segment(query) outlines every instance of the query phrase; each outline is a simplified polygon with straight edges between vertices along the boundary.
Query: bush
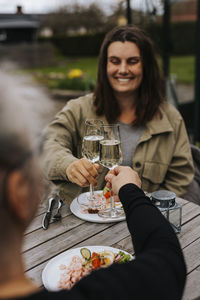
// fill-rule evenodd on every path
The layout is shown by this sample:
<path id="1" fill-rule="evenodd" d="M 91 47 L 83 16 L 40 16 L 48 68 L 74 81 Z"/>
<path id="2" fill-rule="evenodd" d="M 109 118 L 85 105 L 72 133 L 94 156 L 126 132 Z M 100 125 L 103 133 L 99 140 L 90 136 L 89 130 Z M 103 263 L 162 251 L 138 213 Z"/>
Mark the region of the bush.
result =
<path id="1" fill-rule="evenodd" d="M 183 22 L 181 23 L 173 23 L 171 27 L 171 38 L 173 47 L 172 50 L 172 54 L 175 55 L 188 55 L 195 54 L 196 43 L 195 39 L 196 29 L 196 23 L 194 22 Z"/>
<path id="2" fill-rule="evenodd" d="M 58 36 L 48 39 L 52 44 L 58 48 L 61 53 L 66 56 L 98 56 L 101 45 L 106 33 L 98 33 L 94 35 L 63 36 Z M 171 23 L 171 40 L 169 46 L 169 50 L 171 55 L 193 55 L 195 52 L 195 42 L 196 22 L 180 22 L 178 23 Z M 148 32 L 154 41 L 158 50 L 161 55 L 163 51 L 163 35 L 162 24 L 158 23 L 151 23 L 146 25 L 144 29 Z M 40 39 L 40 41 L 44 41 L 44 39 Z"/>
<path id="3" fill-rule="evenodd" d="M 69 56 L 97 56 L 103 40 L 105 35 L 105 33 L 98 33 L 94 35 L 87 35 L 67 36 L 56 36 L 49 39 L 50 42 L 59 49 L 62 55 Z M 40 41 L 44 41 L 41 38 Z"/>
<path id="4" fill-rule="evenodd" d="M 35 73 L 35 77 L 42 83 L 47 86 L 51 89 L 63 89 L 74 90 L 91 91 L 94 89 L 95 83 L 94 79 L 90 79 L 92 78 L 86 76 L 80 69 L 73 69 L 68 72 L 69 73 L 52 72 L 44 74 L 45 73 L 37 72 Z"/>
<path id="5" fill-rule="evenodd" d="M 74 90 L 91 91 L 94 89 L 94 82 L 89 80 L 85 80 L 81 78 L 74 78 L 72 79 L 66 78 L 64 79 L 56 80 L 49 82 L 49 87 L 55 89 L 63 89 Z"/>
<path id="6" fill-rule="evenodd" d="M 171 23 L 170 26 L 170 39 L 168 47 L 170 55 L 194 55 L 195 53 L 195 43 L 196 23 L 194 22 L 180 22 L 178 23 Z M 150 35 L 156 45 L 157 48 L 160 54 L 162 54 L 164 49 L 163 44 L 163 37 L 165 38 L 163 34 L 163 31 L 162 24 L 153 23 L 148 25 L 145 29 Z"/>

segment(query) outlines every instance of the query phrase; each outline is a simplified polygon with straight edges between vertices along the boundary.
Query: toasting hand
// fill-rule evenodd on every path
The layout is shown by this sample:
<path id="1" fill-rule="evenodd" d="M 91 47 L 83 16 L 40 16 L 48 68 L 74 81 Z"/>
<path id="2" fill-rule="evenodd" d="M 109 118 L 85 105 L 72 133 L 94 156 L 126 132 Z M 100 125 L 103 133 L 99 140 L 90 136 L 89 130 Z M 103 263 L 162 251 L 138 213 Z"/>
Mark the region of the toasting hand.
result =
<path id="1" fill-rule="evenodd" d="M 118 194 L 119 191 L 122 186 L 129 183 L 132 183 L 136 185 L 140 188 L 141 186 L 141 181 L 137 173 L 132 168 L 123 166 L 118 166 L 113 170 L 108 173 L 105 178 L 107 182 L 107 186 L 110 187 L 111 187 L 112 184 L 112 189 L 114 193 L 114 194 Z"/>

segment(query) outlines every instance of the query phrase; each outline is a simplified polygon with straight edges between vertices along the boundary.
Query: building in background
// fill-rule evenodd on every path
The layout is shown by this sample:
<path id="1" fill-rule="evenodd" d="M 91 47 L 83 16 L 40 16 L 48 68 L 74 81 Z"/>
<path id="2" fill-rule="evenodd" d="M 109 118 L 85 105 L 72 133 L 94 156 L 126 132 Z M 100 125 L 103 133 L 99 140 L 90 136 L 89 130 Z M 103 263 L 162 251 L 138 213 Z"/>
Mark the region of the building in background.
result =
<path id="1" fill-rule="evenodd" d="M 15 14 L 0 13 L 0 64 L 5 63 L 11 63 L 20 68 L 29 68 L 41 66 L 48 66 L 54 64 L 56 60 L 55 55 L 56 50 L 54 46 L 49 42 L 41 43 L 38 42 L 38 38 L 40 34 L 41 26 L 41 19 L 45 16 L 42 14 L 24 14 L 21 6 L 18 6 Z M 45 31 L 46 35 L 49 33 Z"/>
<path id="2" fill-rule="evenodd" d="M 17 6 L 17 10 L 15 14 L 0 14 L 0 43 L 3 44 L 14 43 L 29 42 L 27 43 L 33 42 L 36 40 L 37 34 L 40 24 L 40 16 L 35 14 L 23 14 L 22 8 L 21 6 Z"/>
<path id="3" fill-rule="evenodd" d="M 181 0 L 181 1 L 174 3 L 171 7 L 171 22 L 195 22 L 197 19 L 197 0 Z"/>

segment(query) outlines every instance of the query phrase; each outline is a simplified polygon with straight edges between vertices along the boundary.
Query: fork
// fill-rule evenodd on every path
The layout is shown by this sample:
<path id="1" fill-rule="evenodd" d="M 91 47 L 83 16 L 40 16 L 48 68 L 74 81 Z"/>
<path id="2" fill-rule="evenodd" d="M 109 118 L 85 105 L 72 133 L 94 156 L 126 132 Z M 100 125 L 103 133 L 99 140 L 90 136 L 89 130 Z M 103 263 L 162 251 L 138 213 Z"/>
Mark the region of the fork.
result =
<path id="1" fill-rule="evenodd" d="M 63 204 L 63 202 L 60 198 L 58 201 L 57 213 L 56 211 L 56 213 L 53 217 L 53 221 L 59 221 L 61 218 L 61 208 Z"/>

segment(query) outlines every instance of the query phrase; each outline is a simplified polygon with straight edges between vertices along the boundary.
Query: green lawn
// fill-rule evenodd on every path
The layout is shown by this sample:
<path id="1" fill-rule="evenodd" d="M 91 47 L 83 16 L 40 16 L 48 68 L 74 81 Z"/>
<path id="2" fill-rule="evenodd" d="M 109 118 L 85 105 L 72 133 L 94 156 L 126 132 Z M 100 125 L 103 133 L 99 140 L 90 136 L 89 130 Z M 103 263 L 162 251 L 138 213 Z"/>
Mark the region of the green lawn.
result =
<path id="1" fill-rule="evenodd" d="M 95 83 L 97 71 L 98 57 L 92 57 L 90 58 L 62 58 L 59 62 L 57 66 L 44 67 L 24 70 L 26 72 L 30 73 L 41 83 L 52 89 L 60 89 L 83 90 L 93 90 Z M 76 78 L 71 78 L 73 79 L 68 78 L 69 72 L 75 69 L 80 69 L 83 73 L 82 77 Z"/>
<path id="2" fill-rule="evenodd" d="M 92 57 L 90 58 L 65 58 L 60 61 L 58 66 L 54 67 L 46 67 L 26 70 L 26 72 L 33 73 L 37 80 L 46 85 L 50 88 L 75 89 L 93 89 L 95 83 L 97 71 L 98 57 Z M 170 74 L 176 74 L 178 83 L 183 83 L 190 84 L 194 83 L 194 65 L 195 61 L 193 56 L 184 56 L 180 57 L 171 57 L 170 62 Z M 78 78 L 71 80 L 68 77 L 69 71 L 74 69 L 80 69 L 83 73 L 82 78 Z M 159 60 L 159 65 L 161 65 L 161 60 Z"/>
<path id="3" fill-rule="evenodd" d="M 37 68 L 31 71 L 35 72 L 34 73 L 39 71 L 44 74 L 48 74 L 52 72 L 59 73 L 67 74 L 71 69 L 80 69 L 85 73 L 86 73 L 88 77 L 95 78 L 96 78 L 97 65 L 98 59 L 95 57 L 91 57 L 93 58 L 69 58 L 63 59 L 60 61 L 58 66 L 54 67 L 49 67 Z"/>
<path id="4" fill-rule="evenodd" d="M 195 61 L 195 57 L 193 56 L 184 56 L 180 57 L 172 57 L 170 61 L 170 73 L 172 74 L 176 74 L 177 76 L 177 81 L 181 83 L 192 84 L 194 83 Z"/>

